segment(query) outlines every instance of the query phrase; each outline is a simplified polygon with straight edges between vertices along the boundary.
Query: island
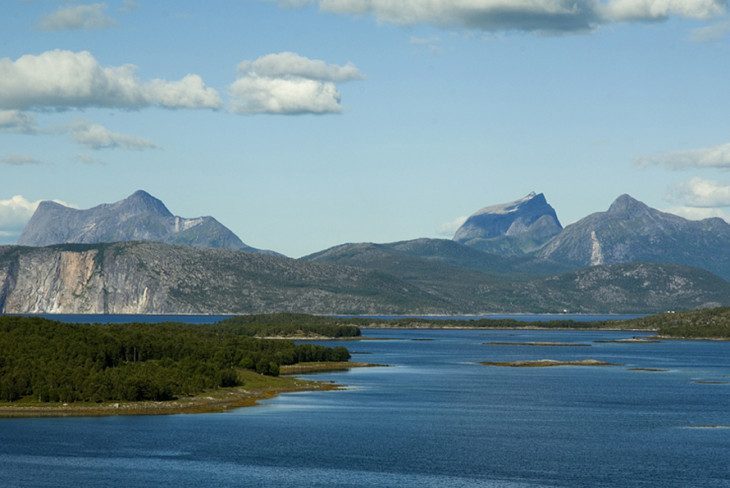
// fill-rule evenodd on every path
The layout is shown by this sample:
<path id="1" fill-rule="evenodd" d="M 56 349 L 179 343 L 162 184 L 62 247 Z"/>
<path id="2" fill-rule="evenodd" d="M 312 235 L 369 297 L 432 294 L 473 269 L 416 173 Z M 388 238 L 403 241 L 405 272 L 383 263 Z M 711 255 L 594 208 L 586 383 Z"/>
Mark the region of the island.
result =
<path id="1" fill-rule="evenodd" d="M 274 317 L 268 317 L 268 321 L 249 323 L 250 318 L 229 319 L 214 325 L 194 325 L 175 323 L 153 324 L 68 324 L 36 317 L 4 316 L 0 318 L 0 416 L 89 415 L 150 414 L 220 411 L 254 404 L 259 400 L 290 391 L 334 389 L 337 385 L 278 376 L 286 368 L 299 365 L 301 372 L 343 369 L 366 365 L 349 362 L 350 354 L 347 348 L 295 343 L 291 340 L 267 340 L 253 337 L 257 335 L 297 336 L 304 332 L 321 337 L 359 335 L 359 329 L 347 326 L 289 325 Z"/>
<path id="2" fill-rule="evenodd" d="M 547 359 L 541 359 L 537 360 L 523 360 L 503 362 L 496 362 L 486 361 L 479 363 L 486 366 L 515 367 L 545 367 L 568 366 L 617 366 L 620 364 L 602 361 L 594 359 L 572 360 L 563 361 Z"/>
<path id="3" fill-rule="evenodd" d="M 618 330 L 654 332 L 656 336 L 630 338 L 614 340 L 597 340 L 593 342 L 641 343 L 654 342 L 664 339 L 701 339 L 724 340 L 730 339 L 730 307 L 712 308 L 677 312 L 671 311 L 628 320 L 609 320 L 586 322 L 567 319 L 557 319 L 548 321 L 520 320 L 509 318 L 473 318 L 461 319 L 441 317 L 403 317 L 393 318 L 371 317 L 328 317 L 306 316 L 308 325 L 319 324 L 324 325 L 353 326 L 359 328 L 445 329 L 524 329 L 547 330 Z M 546 342 L 525 343 L 525 345 L 545 346 L 562 344 Z M 519 345 L 515 343 L 493 344 L 491 345 Z M 575 346 L 579 344 L 569 344 Z"/>

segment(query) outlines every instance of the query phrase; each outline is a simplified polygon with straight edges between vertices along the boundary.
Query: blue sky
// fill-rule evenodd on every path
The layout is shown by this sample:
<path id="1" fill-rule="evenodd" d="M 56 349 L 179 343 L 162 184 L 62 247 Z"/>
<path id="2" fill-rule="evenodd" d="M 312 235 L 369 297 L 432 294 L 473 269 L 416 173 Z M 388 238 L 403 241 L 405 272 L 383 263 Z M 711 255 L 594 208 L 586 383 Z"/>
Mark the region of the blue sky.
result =
<path id="1" fill-rule="evenodd" d="M 517 0 L 432 0 L 428 2 L 383 0 L 259 1 L 113 1 L 90 3 L 43 0 L 8 0 L 0 26 L 0 242 L 13 242 L 39 199 L 55 199 L 81 208 L 118 200 L 142 188 L 163 200 L 174 213 L 187 217 L 212 214 L 249 244 L 298 257 L 339 243 L 449 236 L 457 220 L 487 205 L 517 199 L 531 191 L 544 192 L 565 225 L 606 207 L 623 192 L 654 206 L 694 218 L 730 215 L 730 20 L 724 0 Z"/>

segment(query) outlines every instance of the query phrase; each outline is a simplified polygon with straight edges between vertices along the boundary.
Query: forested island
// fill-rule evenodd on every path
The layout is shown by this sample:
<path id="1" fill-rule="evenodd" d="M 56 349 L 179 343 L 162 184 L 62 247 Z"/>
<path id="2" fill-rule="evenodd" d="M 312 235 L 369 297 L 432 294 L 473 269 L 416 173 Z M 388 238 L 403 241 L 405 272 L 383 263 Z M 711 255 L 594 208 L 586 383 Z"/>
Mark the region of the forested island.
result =
<path id="1" fill-rule="evenodd" d="M 265 377 L 278 377 L 281 366 L 302 363 L 346 363 L 351 356 L 345 347 L 329 347 L 307 344 L 298 345 L 290 340 L 265 340 L 251 337 L 262 331 L 270 332 L 265 323 L 254 328 L 243 319 L 228 320 L 216 325 L 150 324 L 83 325 L 62 323 L 37 317 L 0 316 L 0 401 L 13 404 L 135 402 L 149 401 L 164 402 L 225 388 L 244 387 L 253 379 L 260 387 Z M 322 335 L 354 334 L 360 331 L 353 327 L 312 326 L 306 330 Z M 296 333 L 301 327 L 282 322 L 276 326 L 277 334 Z M 302 384 L 295 381 L 289 386 L 283 379 L 275 385 L 282 388 L 302 389 Z"/>
<path id="2" fill-rule="evenodd" d="M 470 320 L 414 317 L 390 319 L 376 318 L 346 318 L 336 319 L 336 324 L 376 328 L 480 328 L 497 329 L 501 328 L 562 329 L 591 330 L 599 329 L 614 330 L 630 330 L 655 332 L 663 338 L 710 339 L 730 339 L 730 306 L 707 309 L 678 312 L 670 312 L 626 320 L 613 320 L 586 322 L 573 320 L 534 321 L 503 318 L 496 319 L 486 318 L 477 318 Z"/>

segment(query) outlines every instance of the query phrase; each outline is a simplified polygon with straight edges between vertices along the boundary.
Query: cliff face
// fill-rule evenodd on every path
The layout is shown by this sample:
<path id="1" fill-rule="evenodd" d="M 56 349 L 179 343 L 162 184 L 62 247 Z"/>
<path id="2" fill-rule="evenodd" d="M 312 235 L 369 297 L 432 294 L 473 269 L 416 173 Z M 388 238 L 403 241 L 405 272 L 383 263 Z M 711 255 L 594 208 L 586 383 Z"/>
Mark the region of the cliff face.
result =
<path id="1" fill-rule="evenodd" d="M 589 313 L 618 312 L 651 312 L 716 305 L 730 305 L 730 284 L 706 271 L 674 265 L 644 264 L 597 266 L 553 276 L 511 278 L 506 275 L 498 276 L 459 266 L 460 261 L 435 261 L 428 256 L 418 256 L 426 251 L 421 243 L 397 243 L 392 246 L 351 248 L 310 261 L 219 249 L 205 249 L 146 242 L 88 245 L 68 245 L 37 248 L 10 246 L 0 247 L 0 313 L 49 313 L 176 314 L 296 312 L 324 314 L 397 314 L 579 311 Z"/>
<path id="2" fill-rule="evenodd" d="M 70 245 L 41 248 L 0 247 L 0 313 L 110 313 L 114 314 L 237 313 L 288 311 L 335 313 L 404 312 L 408 306 L 433 311 L 445 304 L 415 287 L 392 277 L 371 271 L 300 262 L 286 258 L 233 251 L 194 248 L 137 242 L 100 245 Z"/>
<path id="3" fill-rule="evenodd" d="M 555 211 L 548 203 L 543 194 L 531 193 L 521 199 L 512 202 L 486 207 L 471 215 L 461 227 L 456 231 L 453 240 L 479 250 L 506 255 L 517 255 L 532 251 L 539 248 L 560 232 L 562 228 Z"/>

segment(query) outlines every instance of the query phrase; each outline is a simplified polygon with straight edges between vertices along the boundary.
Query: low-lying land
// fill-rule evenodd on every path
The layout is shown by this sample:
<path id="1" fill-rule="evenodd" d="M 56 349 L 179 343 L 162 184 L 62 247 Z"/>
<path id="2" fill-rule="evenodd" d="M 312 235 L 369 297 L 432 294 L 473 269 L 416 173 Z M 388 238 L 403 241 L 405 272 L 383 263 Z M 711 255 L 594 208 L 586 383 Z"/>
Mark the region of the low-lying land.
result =
<path id="1" fill-rule="evenodd" d="M 280 369 L 280 375 L 293 375 L 311 373 L 339 371 L 345 371 L 352 368 L 367 367 L 381 367 L 386 365 L 370 363 L 345 361 L 347 362 L 317 362 L 301 363 L 282 366 Z"/>
<path id="2" fill-rule="evenodd" d="M 537 347 L 591 347 L 591 344 L 585 343 L 557 342 L 548 342 L 538 341 L 526 342 L 494 341 L 484 343 L 485 345 L 496 346 L 523 346 L 530 347 L 528 346 Z"/>
<path id="3" fill-rule="evenodd" d="M 488 361 L 479 363 L 486 366 L 515 367 L 544 367 L 567 366 L 618 366 L 619 364 L 592 359 L 574 360 L 563 361 L 546 359 L 541 359 L 539 360 L 525 360 L 502 362 L 494 362 Z"/>
<path id="4" fill-rule="evenodd" d="M 287 340 L 265 340 L 253 338 L 249 326 L 228 321 L 220 325 L 146 324 L 85 325 L 62 323 L 40 318 L 0 317 L 0 401 L 5 403 L 0 415 L 9 414 L 17 408 L 39 409 L 42 405 L 51 405 L 61 413 L 76 407 L 96 412 L 106 404 L 126 404 L 130 402 L 167 402 L 125 408 L 121 411 L 142 413 L 216 409 L 223 406 L 252 402 L 280 391 L 316 388 L 320 386 L 289 379 L 280 383 L 275 382 L 282 366 L 311 363 L 337 363 L 349 361 L 350 355 L 346 348 L 294 343 Z"/>
<path id="5" fill-rule="evenodd" d="M 0 418 L 35 417 L 104 416 L 129 415 L 161 415 L 223 412 L 232 409 L 257 405 L 259 401 L 271 398 L 282 393 L 302 391 L 318 391 L 340 389 L 338 385 L 330 383 L 304 380 L 288 376 L 276 377 L 261 375 L 252 371 L 240 370 L 238 374 L 242 386 L 214 389 L 202 392 L 196 395 L 161 401 L 123 401 L 91 402 L 40 402 L 29 397 L 15 402 L 0 402 Z"/>
<path id="6" fill-rule="evenodd" d="M 716 339 L 725 340 L 730 339 L 730 307 L 719 307 L 717 308 L 679 312 L 670 312 L 627 320 L 611 320 L 587 322 L 571 320 L 531 321 L 526 320 L 481 318 L 468 320 L 414 317 L 410 318 L 385 319 L 376 317 L 352 318 L 337 318 L 327 317 L 327 321 L 333 321 L 338 324 L 370 328 L 447 329 L 451 328 L 460 329 L 558 329 L 581 330 L 620 330 L 657 332 L 656 337 L 618 339 L 609 342 L 648 342 L 664 338 L 693 339 Z"/>

